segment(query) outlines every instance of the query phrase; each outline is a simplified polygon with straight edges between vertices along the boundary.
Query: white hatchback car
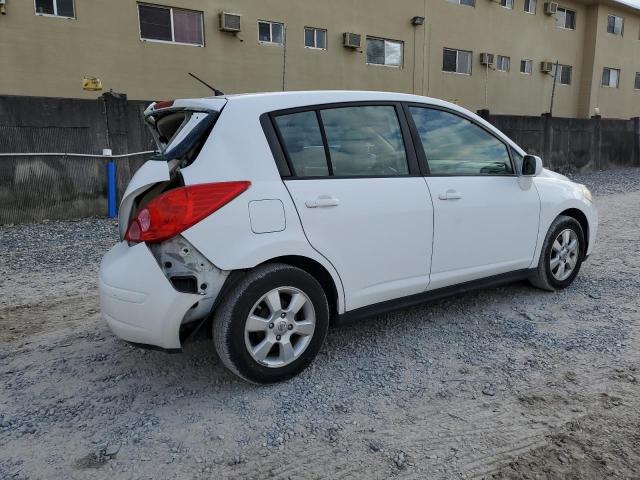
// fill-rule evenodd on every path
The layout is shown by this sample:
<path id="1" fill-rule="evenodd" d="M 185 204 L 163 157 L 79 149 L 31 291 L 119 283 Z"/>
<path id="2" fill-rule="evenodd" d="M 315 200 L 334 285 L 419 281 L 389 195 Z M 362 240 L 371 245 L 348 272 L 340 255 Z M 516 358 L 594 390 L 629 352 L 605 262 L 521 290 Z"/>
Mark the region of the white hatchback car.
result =
<path id="1" fill-rule="evenodd" d="M 320 91 L 239 95 L 154 103 L 144 112 L 161 152 L 141 167 L 125 191 L 119 214 L 121 241 L 105 255 L 100 268 L 99 281 L 102 314 L 115 334 L 132 343 L 173 351 L 197 333 L 208 332 L 222 361 L 233 372 L 250 382 L 267 383 L 289 379 L 310 364 L 323 344 L 330 321 L 367 317 L 484 286 L 523 279 L 549 291 L 570 286 L 596 241 L 597 213 L 587 188 L 542 168 L 541 158 L 530 156 L 490 124 L 461 107 L 435 99 L 397 93 Z"/>

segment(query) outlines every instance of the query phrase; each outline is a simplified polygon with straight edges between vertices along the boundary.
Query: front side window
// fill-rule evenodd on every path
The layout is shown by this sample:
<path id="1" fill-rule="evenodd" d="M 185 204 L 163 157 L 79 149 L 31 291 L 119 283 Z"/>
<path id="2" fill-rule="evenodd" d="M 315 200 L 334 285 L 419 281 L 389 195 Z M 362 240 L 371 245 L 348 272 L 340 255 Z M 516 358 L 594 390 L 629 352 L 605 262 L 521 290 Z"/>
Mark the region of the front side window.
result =
<path id="1" fill-rule="evenodd" d="M 528 13 L 535 14 L 536 12 L 536 0 L 525 0 L 524 3 L 524 11 Z"/>
<path id="2" fill-rule="evenodd" d="M 304 31 L 304 35 L 305 47 L 310 48 L 320 49 L 327 50 L 327 30 L 318 28 L 309 27 L 305 27 Z"/>
<path id="3" fill-rule="evenodd" d="M 533 64 L 533 60 L 523 59 L 520 64 L 520 73 L 527 74 L 525 75 L 530 75 L 532 74 Z"/>
<path id="4" fill-rule="evenodd" d="M 636 90 L 640 90 L 640 72 L 636 72 L 635 76 L 634 89 Z"/>
<path id="5" fill-rule="evenodd" d="M 47 15 L 68 18 L 75 18 L 74 0 L 35 0 L 35 12 L 39 15 Z"/>
<path id="6" fill-rule="evenodd" d="M 330 175 L 320 128 L 315 111 L 304 112 L 279 116 L 275 118 L 276 124 L 293 170 L 293 175 L 301 177 L 321 177 Z"/>
<path id="7" fill-rule="evenodd" d="M 570 85 L 572 78 L 572 67 L 565 65 L 558 65 L 557 70 L 554 64 L 553 70 L 553 74 L 555 74 L 557 83 L 564 85 Z"/>
<path id="8" fill-rule="evenodd" d="M 138 6 L 141 39 L 145 40 L 160 41 L 200 46 L 204 46 L 203 29 L 203 12 L 142 4 Z"/>
<path id="9" fill-rule="evenodd" d="M 607 24 L 607 32 L 611 34 L 618 35 L 623 35 L 624 25 L 624 18 L 613 15 L 608 15 Z"/>
<path id="10" fill-rule="evenodd" d="M 576 26 L 576 12 L 562 7 L 558 7 L 556 15 L 556 22 L 558 27 L 562 28 L 575 30 Z"/>
<path id="11" fill-rule="evenodd" d="M 402 66 L 403 58 L 403 42 L 377 38 L 367 37 L 367 41 L 366 56 L 368 64 L 398 67 Z"/>
<path id="12" fill-rule="evenodd" d="M 472 52 L 468 51 L 444 48 L 443 53 L 443 71 L 446 72 L 458 73 L 470 75 L 472 70 Z"/>
<path id="13" fill-rule="evenodd" d="M 619 84 L 620 70 L 606 67 L 603 69 L 602 80 L 601 85 L 605 87 L 618 88 Z"/>
<path id="14" fill-rule="evenodd" d="M 259 42 L 264 43 L 269 43 L 279 45 L 284 45 L 284 24 L 279 22 L 263 21 L 259 21 L 258 24 L 259 38 Z"/>
<path id="15" fill-rule="evenodd" d="M 496 67 L 498 71 L 508 72 L 510 69 L 510 57 L 499 55 L 497 57 L 496 63 Z"/>
<path id="16" fill-rule="evenodd" d="M 452 113 L 435 109 L 420 107 L 411 107 L 410 110 L 422 144 L 431 175 L 454 176 L 499 175 L 507 175 L 514 174 L 507 146 L 501 141 L 478 125 L 462 117 Z"/>

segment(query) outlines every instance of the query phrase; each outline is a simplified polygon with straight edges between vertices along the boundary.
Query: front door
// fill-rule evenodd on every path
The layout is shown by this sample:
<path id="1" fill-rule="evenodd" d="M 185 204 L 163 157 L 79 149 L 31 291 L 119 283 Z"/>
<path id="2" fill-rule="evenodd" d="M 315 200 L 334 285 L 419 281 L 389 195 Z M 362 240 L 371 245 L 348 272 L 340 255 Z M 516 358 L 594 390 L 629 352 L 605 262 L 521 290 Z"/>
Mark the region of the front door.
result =
<path id="1" fill-rule="evenodd" d="M 434 207 L 434 237 L 430 289 L 461 283 L 529 267 L 533 259 L 538 233 L 540 200 L 533 182 L 518 176 L 511 159 L 510 148 L 488 130 L 466 118 L 444 110 L 421 107 L 410 107 L 410 111 L 423 147 L 429 170 L 427 181 Z"/>
<path id="2" fill-rule="evenodd" d="M 275 124 L 283 143 L 293 176 L 284 180 L 300 215 L 304 231 L 311 245 L 332 263 L 340 275 L 345 291 L 345 303 L 348 310 L 424 291 L 428 284 L 431 257 L 433 209 L 424 178 L 416 174 L 417 164 L 414 158 L 412 163 L 405 147 L 408 133 L 397 105 L 354 105 L 276 115 Z"/>

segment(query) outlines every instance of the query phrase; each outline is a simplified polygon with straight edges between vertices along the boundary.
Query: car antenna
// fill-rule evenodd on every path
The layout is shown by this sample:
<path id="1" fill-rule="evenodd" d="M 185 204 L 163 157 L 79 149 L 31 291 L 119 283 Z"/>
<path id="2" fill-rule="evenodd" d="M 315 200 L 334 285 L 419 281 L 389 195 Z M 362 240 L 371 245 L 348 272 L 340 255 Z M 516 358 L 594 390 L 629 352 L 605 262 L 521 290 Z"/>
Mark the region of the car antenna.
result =
<path id="1" fill-rule="evenodd" d="M 188 72 L 189 75 L 213 91 L 215 96 L 220 96 L 225 94 L 221 91 L 210 85 L 198 77 L 194 74 L 190 72 Z"/>

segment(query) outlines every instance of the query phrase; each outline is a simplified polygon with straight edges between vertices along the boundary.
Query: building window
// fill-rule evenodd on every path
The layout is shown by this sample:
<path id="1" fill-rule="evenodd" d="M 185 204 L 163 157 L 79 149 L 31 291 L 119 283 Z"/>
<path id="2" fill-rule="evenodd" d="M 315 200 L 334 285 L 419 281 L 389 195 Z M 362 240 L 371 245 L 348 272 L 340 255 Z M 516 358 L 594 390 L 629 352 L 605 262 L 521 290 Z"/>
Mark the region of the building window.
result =
<path id="1" fill-rule="evenodd" d="M 259 38 L 259 42 L 280 45 L 284 45 L 284 25 L 283 23 L 267 21 L 258 21 Z"/>
<path id="2" fill-rule="evenodd" d="M 499 71 L 508 72 L 510 69 L 510 57 L 499 55 L 497 55 L 496 65 L 496 69 Z"/>
<path id="3" fill-rule="evenodd" d="M 145 40 L 169 42 L 182 44 L 204 46 L 203 35 L 203 13 L 198 11 L 173 8 L 142 4 L 138 4 L 140 31 L 141 39 Z"/>
<path id="4" fill-rule="evenodd" d="M 523 59 L 520 64 L 520 73 L 530 75 L 532 74 L 533 66 L 533 60 Z"/>
<path id="5" fill-rule="evenodd" d="M 640 90 L 640 72 L 636 72 L 635 78 L 634 89 L 636 90 Z"/>
<path id="6" fill-rule="evenodd" d="M 444 48 L 443 53 L 443 71 L 446 72 L 458 73 L 462 74 L 471 75 L 472 69 L 472 52 L 454 49 Z"/>
<path id="7" fill-rule="evenodd" d="M 403 42 L 377 38 L 367 37 L 366 60 L 368 64 L 401 67 L 403 59 Z"/>
<path id="8" fill-rule="evenodd" d="M 535 14 L 536 10 L 537 0 L 525 0 L 524 3 L 524 11 L 528 13 Z"/>
<path id="9" fill-rule="evenodd" d="M 624 31 L 624 18 L 613 15 L 608 15 L 607 26 L 607 32 L 611 34 L 618 35 L 622 36 Z"/>
<path id="10" fill-rule="evenodd" d="M 605 87 L 618 88 L 619 84 L 620 70 L 606 67 L 603 69 L 602 80 L 601 85 Z"/>
<path id="11" fill-rule="evenodd" d="M 556 18 L 557 26 L 561 28 L 575 30 L 576 26 L 576 12 L 562 7 L 557 8 Z"/>
<path id="12" fill-rule="evenodd" d="M 475 7 L 475 0 L 448 0 L 450 4 L 451 3 Z"/>
<path id="13" fill-rule="evenodd" d="M 503 8 L 513 9 L 514 4 L 514 0 L 500 0 L 500 3 Z"/>
<path id="14" fill-rule="evenodd" d="M 75 18 L 74 0 L 35 0 L 35 11 L 37 15 L 43 15 L 56 16 L 66 18 Z"/>
<path id="15" fill-rule="evenodd" d="M 304 32 L 304 37 L 305 47 L 326 50 L 327 46 L 326 39 L 327 41 L 327 29 L 322 29 L 310 27 L 305 27 Z"/>
<path id="16" fill-rule="evenodd" d="M 572 78 L 572 67 L 567 65 L 558 65 L 557 70 L 555 64 L 554 64 L 553 68 L 557 83 L 563 85 L 570 85 Z"/>

